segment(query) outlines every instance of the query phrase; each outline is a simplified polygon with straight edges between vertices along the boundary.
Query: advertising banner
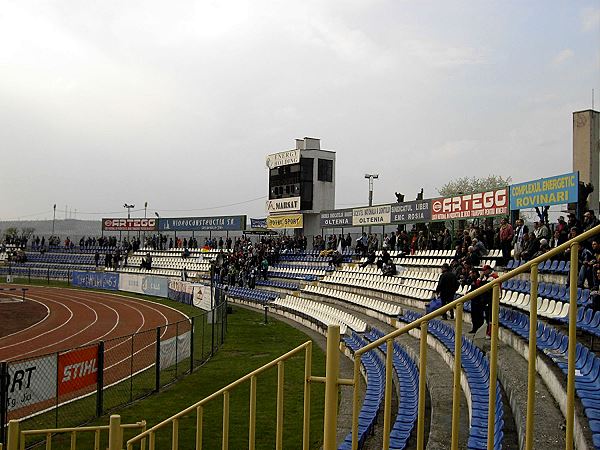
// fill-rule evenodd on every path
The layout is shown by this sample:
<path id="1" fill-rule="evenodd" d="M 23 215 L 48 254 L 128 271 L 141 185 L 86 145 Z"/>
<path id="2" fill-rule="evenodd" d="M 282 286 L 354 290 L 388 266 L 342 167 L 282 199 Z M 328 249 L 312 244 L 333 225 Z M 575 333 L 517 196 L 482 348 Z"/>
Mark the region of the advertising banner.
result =
<path id="1" fill-rule="evenodd" d="M 211 306 L 211 287 L 208 285 L 194 284 L 193 288 L 194 288 L 193 302 L 194 306 L 202 309 L 210 312 Z"/>
<path id="2" fill-rule="evenodd" d="M 177 302 L 186 304 L 191 305 L 193 300 L 193 285 L 189 282 L 171 278 L 169 281 L 169 285 L 168 298 Z"/>
<path id="3" fill-rule="evenodd" d="M 59 355 L 58 362 L 59 385 L 58 390 L 59 395 L 75 392 L 97 383 L 98 375 L 98 368 L 97 364 L 98 360 L 98 345 L 86 348 L 73 350 Z"/>
<path id="4" fill-rule="evenodd" d="M 55 354 L 47 356 L 33 359 L 25 362 L 9 363 L 8 368 L 7 392 L 8 394 L 8 411 L 12 411 L 24 407 L 29 406 L 55 398 L 57 389 L 56 381 L 57 367 L 57 359 Z"/>
<path id="5" fill-rule="evenodd" d="M 431 220 L 431 200 L 427 199 L 427 200 L 414 201 L 394 204 L 391 205 L 391 223 L 402 223 L 425 222 Z"/>
<path id="6" fill-rule="evenodd" d="M 300 150 L 289 150 L 268 155 L 266 158 L 266 164 L 269 169 L 271 169 L 282 166 L 287 165 L 295 164 L 299 163 L 300 159 Z"/>
<path id="7" fill-rule="evenodd" d="M 353 209 L 352 225 L 356 226 L 383 225 L 391 223 L 391 205 L 383 205 Z"/>
<path id="8" fill-rule="evenodd" d="M 542 206 L 559 205 L 578 202 L 579 171 L 565 174 L 521 183 L 510 186 L 510 210 L 518 210 L 528 208 L 533 208 Z"/>
<path id="9" fill-rule="evenodd" d="M 300 196 L 296 197 L 293 197 L 278 199 L 267 200 L 266 205 L 266 209 L 268 213 L 274 213 L 290 211 L 296 211 L 300 210 Z"/>
<path id="10" fill-rule="evenodd" d="M 303 214 L 290 214 L 288 215 L 279 215 L 269 216 L 267 219 L 267 228 L 272 229 L 288 229 L 303 228 Z"/>
<path id="11" fill-rule="evenodd" d="M 102 218 L 102 230 L 109 231 L 156 231 L 158 228 L 157 223 L 157 219 L 153 218 L 129 218 L 131 219 L 123 218 Z"/>
<path id="12" fill-rule="evenodd" d="M 150 275 L 142 275 L 121 273 L 118 285 L 120 291 L 140 293 L 159 297 L 168 298 L 169 279 L 165 277 Z"/>
<path id="13" fill-rule="evenodd" d="M 265 218 L 256 219 L 250 218 L 251 228 L 255 229 L 260 228 L 267 228 L 267 219 Z"/>
<path id="14" fill-rule="evenodd" d="M 159 231 L 170 231 L 240 231 L 246 228 L 246 215 L 242 216 L 227 216 L 205 217 L 164 218 L 161 217 L 159 221 Z"/>
<path id="15" fill-rule="evenodd" d="M 509 210 L 508 187 L 502 189 L 489 191 L 452 197 L 435 199 L 431 201 L 431 220 L 435 221 L 440 220 L 466 219 L 478 217 L 484 217 L 508 214 Z"/>
<path id="16" fill-rule="evenodd" d="M 190 356 L 191 338 L 191 334 L 189 331 L 178 336 L 163 340 L 160 343 L 160 365 L 161 369 L 165 369 L 173 365 L 182 361 Z"/>
<path id="17" fill-rule="evenodd" d="M 320 228 L 347 227 L 352 227 L 353 210 L 350 208 L 348 209 L 342 209 L 336 210 L 322 211 L 320 215 Z"/>
<path id="18" fill-rule="evenodd" d="M 73 286 L 88 288 L 111 290 L 119 290 L 119 280 L 120 274 L 111 272 L 91 272 L 75 271 L 71 273 Z"/>

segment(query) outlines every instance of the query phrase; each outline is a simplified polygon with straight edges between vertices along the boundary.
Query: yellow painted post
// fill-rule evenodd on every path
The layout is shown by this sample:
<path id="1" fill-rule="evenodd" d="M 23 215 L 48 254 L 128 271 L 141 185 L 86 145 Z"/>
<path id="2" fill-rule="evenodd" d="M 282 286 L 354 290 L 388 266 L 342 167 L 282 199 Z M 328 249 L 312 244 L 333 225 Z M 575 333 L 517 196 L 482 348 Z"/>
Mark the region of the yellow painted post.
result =
<path id="1" fill-rule="evenodd" d="M 52 444 L 52 435 L 51 433 L 47 433 L 46 436 L 46 450 L 51 450 Z M 21 447 L 23 448 L 25 447 L 25 443 L 23 442 L 21 442 Z"/>
<path id="2" fill-rule="evenodd" d="M 324 429 L 323 450 L 336 450 L 337 419 L 339 360 L 340 329 L 338 325 L 329 325 L 327 333 L 326 368 L 324 419 Z"/>
<path id="3" fill-rule="evenodd" d="M 18 421 L 13 419 L 9 421 L 7 435 L 7 450 L 18 450 L 19 440 L 19 434 L 20 436 L 19 428 L 20 426 Z"/>
<path id="4" fill-rule="evenodd" d="M 151 431 L 149 435 L 149 450 L 155 450 L 156 439 L 156 435 L 155 432 Z"/>
<path id="5" fill-rule="evenodd" d="M 96 430 L 94 438 L 94 450 L 100 450 L 100 430 Z"/>
<path id="6" fill-rule="evenodd" d="M 70 450 L 76 450 L 76 432 L 74 431 L 71 432 L 70 446 Z"/>
<path id="7" fill-rule="evenodd" d="M 494 450 L 495 428 L 496 395 L 497 373 L 498 336 L 499 309 L 500 285 L 498 282 L 494 282 L 492 290 L 492 310 L 490 364 L 489 394 L 488 407 L 488 429 L 487 450 Z"/>
<path id="8" fill-rule="evenodd" d="M 284 361 L 279 361 L 277 364 L 278 371 L 277 390 L 277 411 L 276 434 L 276 450 L 281 450 L 283 447 L 283 435 L 284 413 L 284 371 L 285 367 L 284 365 Z"/>
<path id="9" fill-rule="evenodd" d="M 383 447 L 384 450 L 388 450 L 390 442 L 391 420 L 392 387 L 393 369 L 393 339 L 386 340 L 386 357 L 385 386 L 384 409 Z"/>
<path id="10" fill-rule="evenodd" d="M 359 401 L 360 373 L 361 358 L 359 354 L 359 356 L 355 356 L 353 376 L 354 389 L 353 392 L 353 406 L 352 429 L 352 450 L 358 450 L 358 422 L 360 407 Z"/>
<path id="11" fill-rule="evenodd" d="M 569 319 L 569 335 L 568 358 L 567 406 L 566 417 L 566 440 L 565 445 L 566 450 L 573 450 L 574 418 L 575 377 L 576 335 L 577 305 L 577 289 L 578 263 L 579 243 L 575 242 L 570 246 L 570 281 L 569 290 L 570 296 Z"/>
<path id="12" fill-rule="evenodd" d="M 257 382 L 257 378 L 255 375 L 251 377 L 250 384 L 250 391 L 249 430 L 249 450 L 254 450 L 255 446 L 255 436 L 256 414 L 256 400 Z"/>
<path id="13" fill-rule="evenodd" d="M 463 304 L 461 303 L 456 306 L 455 327 L 455 349 L 454 362 L 453 385 L 452 423 L 452 431 L 451 450 L 458 450 L 460 426 L 460 420 L 461 382 L 462 354 L 462 336 L 463 314 Z"/>
<path id="14" fill-rule="evenodd" d="M 223 424 L 222 447 L 223 450 L 228 450 L 229 426 L 229 391 L 223 391 Z"/>
<path id="15" fill-rule="evenodd" d="M 109 423 L 109 445 L 108 450 L 122 450 L 122 444 L 121 423 L 121 419 L 120 415 L 111 415 Z"/>
<path id="16" fill-rule="evenodd" d="M 420 337 L 419 371 L 419 387 L 418 410 L 417 433 L 417 449 L 424 449 L 425 435 L 425 408 L 426 386 L 426 373 L 427 351 L 427 343 L 428 321 L 421 322 Z"/>
<path id="17" fill-rule="evenodd" d="M 178 434 L 179 424 L 179 420 L 175 418 L 172 422 L 172 445 L 171 449 L 174 450 L 178 450 L 178 445 L 179 439 Z"/>
<path id="18" fill-rule="evenodd" d="M 534 442 L 533 440 L 534 424 L 535 398 L 536 374 L 537 333 L 538 275 L 538 264 L 531 265 L 530 281 L 531 285 L 530 294 L 530 312 L 528 366 L 528 384 L 527 401 L 526 424 L 525 450 L 532 450 Z"/>
<path id="19" fill-rule="evenodd" d="M 203 435 L 202 431 L 203 425 L 203 406 L 198 406 L 196 410 L 196 450 L 201 450 L 202 448 L 202 441 Z"/>
<path id="20" fill-rule="evenodd" d="M 303 424 L 303 450 L 309 450 L 310 442 L 310 419 L 311 397 L 311 391 L 310 378 L 312 374 L 312 342 L 309 342 L 305 351 L 305 363 L 304 386 L 304 401 Z"/>

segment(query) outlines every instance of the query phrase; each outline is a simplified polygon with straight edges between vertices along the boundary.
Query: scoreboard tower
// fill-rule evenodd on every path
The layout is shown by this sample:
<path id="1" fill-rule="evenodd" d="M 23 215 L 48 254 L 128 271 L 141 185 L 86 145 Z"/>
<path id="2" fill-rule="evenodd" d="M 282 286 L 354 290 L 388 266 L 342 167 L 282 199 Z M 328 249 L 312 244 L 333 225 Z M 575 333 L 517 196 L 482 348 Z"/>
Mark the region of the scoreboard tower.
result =
<path id="1" fill-rule="evenodd" d="M 268 183 L 269 194 L 266 206 L 268 217 L 267 222 L 270 229 L 294 229 L 297 234 L 301 233 L 308 237 L 320 234 L 319 214 L 323 210 L 335 209 L 335 166 L 336 152 L 320 149 L 320 139 L 306 137 L 302 139 L 296 139 L 296 149 L 267 155 L 266 163 L 269 170 Z"/>

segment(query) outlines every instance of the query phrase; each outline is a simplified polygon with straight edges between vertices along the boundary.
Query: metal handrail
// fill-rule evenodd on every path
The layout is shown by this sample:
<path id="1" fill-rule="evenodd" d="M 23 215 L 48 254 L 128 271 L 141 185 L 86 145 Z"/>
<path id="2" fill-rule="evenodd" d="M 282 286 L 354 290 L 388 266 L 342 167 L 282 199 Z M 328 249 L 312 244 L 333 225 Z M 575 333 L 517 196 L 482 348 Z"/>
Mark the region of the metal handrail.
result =
<path id="1" fill-rule="evenodd" d="M 309 384 L 311 377 L 312 353 L 312 341 L 307 341 L 275 359 L 247 374 L 217 391 L 128 440 L 126 444 L 128 450 L 132 450 L 135 444 L 145 438 L 149 438 L 149 450 L 154 450 L 156 442 L 156 431 L 170 424 L 173 426 L 172 450 L 178 449 L 178 420 L 195 411 L 197 415 L 196 450 L 202 449 L 202 426 L 203 406 L 212 400 L 222 396 L 224 400 L 223 411 L 223 437 L 222 448 L 228 448 L 229 398 L 229 392 L 250 379 L 251 385 L 250 394 L 251 398 L 250 417 L 249 448 L 254 448 L 256 394 L 256 377 L 271 368 L 278 366 L 277 431 L 276 448 L 282 448 L 283 424 L 283 402 L 284 362 L 304 350 L 306 355 L 305 364 L 305 379 L 303 448 L 308 449 L 309 442 L 308 435 L 308 427 L 310 416 L 310 395 Z"/>
<path id="2" fill-rule="evenodd" d="M 426 362 L 428 322 L 456 308 L 453 396 L 452 437 L 451 450 L 458 449 L 460 386 L 463 306 L 465 302 L 492 290 L 491 346 L 489 359 L 490 363 L 490 380 L 488 410 L 488 425 L 487 448 L 493 450 L 494 445 L 496 397 L 497 360 L 500 291 L 502 283 L 523 273 L 531 270 L 530 316 L 531 320 L 529 343 L 530 356 L 528 360 L 528 404 L 526 422 L 526 450 L 533 449 L 533 420 L 536 365 L 537 327 L 537 305 L 538 265 L 565 251 L 570 249 L 570 285 L 568 368 L 566 427 L 566 450 L 573 450 L 575 375 L 578 255 L 580 243 L 600 234 L 600 224 L 561 245 L 502 275 L 490 282 L 382 337 L 357 350 L 354 354 L 354 385 L 358 387 L 361 359 L 362 355 L 384 344 L 389 346 L 395 338 L 420 327 L 420 340 L 419 395 L 417 421 L 417 448 L 424 448 Z M 388 351 L 386 355 L 386 381 L 384 403 L 384 427 L 383 446 L 384 450 L 389 448 L 391 419 L 391 384 L 387 379 L 392 377 L 392 353 Z M 352 448 L 358 449 L 359 391 L 355 388 L 353 397 Z"/>

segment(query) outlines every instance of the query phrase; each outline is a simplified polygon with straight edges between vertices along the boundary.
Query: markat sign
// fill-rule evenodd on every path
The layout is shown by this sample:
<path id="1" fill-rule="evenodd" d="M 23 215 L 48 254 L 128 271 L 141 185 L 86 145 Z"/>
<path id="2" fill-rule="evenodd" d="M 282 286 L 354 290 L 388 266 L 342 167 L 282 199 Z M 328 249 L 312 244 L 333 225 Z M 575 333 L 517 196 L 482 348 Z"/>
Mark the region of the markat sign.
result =
<path id="1" fill-rule="evenodd" d="M 511 210 L 517 210 L 542 206 L 559 205 L 578 202 L 578 196 L 579 172 L 573 172 L 565 174 L 526 182 L 510 186 L 510 206 Z"/>

